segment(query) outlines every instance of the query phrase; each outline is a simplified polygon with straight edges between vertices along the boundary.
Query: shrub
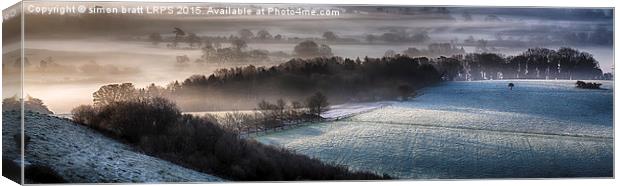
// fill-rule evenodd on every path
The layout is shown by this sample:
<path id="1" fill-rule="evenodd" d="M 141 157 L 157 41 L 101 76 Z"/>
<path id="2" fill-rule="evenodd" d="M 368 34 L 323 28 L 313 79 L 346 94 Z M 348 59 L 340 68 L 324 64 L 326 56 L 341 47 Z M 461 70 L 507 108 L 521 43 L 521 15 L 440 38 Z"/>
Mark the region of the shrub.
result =
<path id="1" fill-rule="evenodd" d="M 152 99 L 141 101 L 130 101 L 116 102 L 107 107 L 103 107 L 100 112 L 99 117 L 102 118 L 100 125 L 108 127 L 111 131 L 116 133 L 125 139 L 131 142 L 138 142 L 140 136 L 147 135 L 154 135 L 163 134 L 169 125 L 176 122 L 177 118 L 180 116 L 180 112 L 172 102 L 159 98 Z"/>
<path id="2" fill-rule="evenodd" d="M 146 135 L 164 134 L 170 124 L 175 123 L 181 114 L 175 104 L 165 99 L 156 97 L 157 98 L 151 98 L 138 100 L 111 102 L 107 104 L 96 108 L 86 105 L 76 107 L 72 111 L 74 121 L 98 129 L 105 130 L 133 143 L 139 142 L 141 136 Z"/>
<path id="3" fill-rule="evenodd" d="M 92 124 L 96 122 L 95 120 L 97 112 L 95 111 L 94 107 L 93 107 L 89 105 L 81 105 L 71 110 L 72 118 L 74 122 L 90 126 L 92 126 Z"/>
<path id="4" fill-rule="evenodd" d="M 112 84 L 103 86 L 97 91 L 93 93 L 93 101 L 96 106 L 102 106 L 116 102 L 125 101 L 129 100 L 134 99 L 137 93 L 135 88 L 134 88 L 133 84 L 129 83 L 123 83 L 121 84 Z"/>
<path id="5" fill-rule="evenodd" d="M 600 86 L 603 84 L 599 83 L 589 82 L 577 81 L 576 84 L 577 88 L 588 89 L 600 89 Z"/>

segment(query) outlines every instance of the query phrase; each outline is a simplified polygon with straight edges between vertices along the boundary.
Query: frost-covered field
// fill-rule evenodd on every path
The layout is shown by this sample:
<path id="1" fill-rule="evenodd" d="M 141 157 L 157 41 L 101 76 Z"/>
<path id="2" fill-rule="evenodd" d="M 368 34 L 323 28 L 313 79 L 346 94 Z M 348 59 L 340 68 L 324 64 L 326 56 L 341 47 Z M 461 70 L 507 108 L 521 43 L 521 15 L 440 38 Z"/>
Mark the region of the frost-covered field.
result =
<path id="1" fill-rule="evenodd" d="M 83 126 L 77 125 L 65 119 L 28 112 L 25 115 L 26 126 L 25 133 L 30 139 L 25 152 L 25 160 L 27 164 L 45 165 L 53 169 L 68 182 L 75 183 L 146 182 L 199 182 L 224 181 L 220 178 L 188 169 L 172 163 L 136 152 L 128 146 L 111 139 Z M 17 149 L 13 136 L 19 132 L 19 113 L 14 111 L 6 111 L 2 115 L 3 158 L 9 158 L 15 160 L 19 160 Z"/>
<path id="2" fill-rule="evenodd" d="M 323 113 L 321 113 L 321 117 L 325 118 L 329 120 L 335 120 L 345 118 L 359 114 L 369 112 L 381 108 L 391 105 L 394 102 L 389 102 L 376 102 L 360 103 L 356 103 L 337 105 L 330 106 L 330 110 Z"/>
<path id="3" fill-rule="evenodd" d="M 451 82 L 423 90 L 423 95 L 411 101 L 399 102 L 342 120 L 316 124 L 257 137 L 258 141 L 268 144 L 283 146 L 328 162 L 347 165 L 353 170 L 366 170 L 403 178 L 492 178 L 527 177 L 611 177 L 613 172 L 613 81 L 602 82 L 604 90 L 586 90 L 574 88 L 574 81 L 512 81 L 516 86 L 511 92 L 507 87 L 508 81 L 480 81 L 476 82 Z"/>

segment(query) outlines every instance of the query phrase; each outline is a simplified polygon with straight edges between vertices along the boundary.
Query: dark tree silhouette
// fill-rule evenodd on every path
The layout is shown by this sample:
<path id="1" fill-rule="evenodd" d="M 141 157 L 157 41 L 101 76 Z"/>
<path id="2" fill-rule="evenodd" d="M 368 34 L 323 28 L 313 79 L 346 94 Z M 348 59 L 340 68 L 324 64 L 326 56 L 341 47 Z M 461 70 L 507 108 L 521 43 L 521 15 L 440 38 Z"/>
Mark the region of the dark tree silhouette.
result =
<path id="1" fill-rule="evenodd" d="M 329 57 L 333 56 L 332 50 L 329 46 L 325 44 L 321 44 L 319 47 L 319 56 L 324 57 Z"/>
<path id="2" fill-rule="evenodd" d="M 272 39 L 273 37 L 268 31 L 264 30 L 259 30 L 261 31 L 258 31 L 256 35 L 257 39 L 265 40 Z"/>
<path id="3" fill-rule="evenodd" d="M 96 107 L 103 106 L 117 102 L 130 100 L 135 99 L 136 93 L 137 93 L 135 87 L 130 83 L 124 83 L 120 84 L 112 84 L 103 86 L 97 91 L 93 93 L 93 102 Z"/>
<path id="4" fill-rule="evenodd" d="M 324 38 L 327 40 L 335 41 L 336 40 L 339 38 L 335 33 L 331 31 L 326 31 L 328 32 L 324 32 L 322 36 Z"/>
<path id="5" fill-rule="evenodd" d="M 435 65 L 443 74 L 444 79 L 449 80 L 477 80 L 500 79 L 603 79 L 610 78 L 605 76 L 600 68 L 598 63 L 591 54 L 570 48 L 561 48 L 557 51 L 544 48 L 532 48 L 518 55 L 505 57 L 501 55 L 487 52 L 462 55 L 455 55 L 451 57 L 443 57 L 433 60 Z"/>
<path id="6" fill-rule="evenodd" d="M 316 92 L 316 93 L 308 98 L 307 97 L 306 104 L 309 109 L 309 112 L 316 117 L 320 117 L 320 114 L 325 111 L 326 111 L 329 105 L 327 97 L 320 92 Z"/>
<path id="7" fill-rule="evenodd" d="M 294 51 L 296 56 L 304 58 L 319 57 L 328 57 L 333 55 L 331 49 L 328 45 L 324 45 L 324 44 L 319 45 L 313 41 L 307 40 L 302 42 L 295 46 Z"/>
<path id="8" fill-rule="evenodd" d="M 576 86 L 577 88 L 588 89 L 600 89 L 600 86 L 603 84 L 599 83 L 589 82 L 578 81 L 576 82 Z"/>
<path id="9" fill-rule="evenodd" d="M 295 46 L 294 51 L 297 56 L 302 57 L 313 57 L 318 56 L 319 52 L 319 46 L 313 41 L 308 41 L 310 40 L 302 42 Z"/>
<path id="10" fill-rule="evenodd" d="M 346 101 L 372 101 L 390 99 L 395 99 L 399 94 L 397 88 L 400 84 L 409 84 L 414 90 L 430 85 L 439 81 L 441 77 L 439 72 L 431 64 L 428 58 L 412 58 L 405 56 L 397 55 L 392 58 L 366 58 L 362 60 L 344 59 L 340 57 L 303 59 L 293 59 L 280 65 L 269 67 L 260 67 L 250 66 L 216 70 L 213 74 L 208 76 L 196 75 L 185 80 L 175 92 L 171 93 L 183 108 L 205 108 L 207 104 L 216 104 L 220 107 L 231 109 L 240 109 L 229 107 L 230 102 L 237 102 L 236 106 L 252 109 L 261 100 L 261 96 L 276 96 L 290 100 L 299 100 L 304 99 L 308 96 L 308 92 L 315 92 L 319 91 L 330 98 L 331 102 L 340 103 Z M 218 95 L 214 92 L 227 92 L 224 98 L 207 103 L 185 102 L 186 98 L 196 99 L 196 97 L 206 98 Z M 227 100 L 228 96 L 233 100 Z"/>

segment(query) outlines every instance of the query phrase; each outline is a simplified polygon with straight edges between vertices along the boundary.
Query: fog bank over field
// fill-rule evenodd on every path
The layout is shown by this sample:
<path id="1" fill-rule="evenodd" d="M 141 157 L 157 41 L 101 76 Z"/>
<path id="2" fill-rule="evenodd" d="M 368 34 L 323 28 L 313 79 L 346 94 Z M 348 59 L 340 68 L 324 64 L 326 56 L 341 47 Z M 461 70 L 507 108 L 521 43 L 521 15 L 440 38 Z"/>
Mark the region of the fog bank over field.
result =
<path id="1" fill-rule="evenodd" d="M 25 68 L 25 93 L 43 100 L 54 113 L 68 113 L 75 105 L 90 103 L 92 94 L 104 84 L 130 82 L 141 88 L 153 83 L 164 86 L 176 80 L 181 81 L 195 74 L 209 75 L 217 69 L 251 65 L 258 66 L 274 66 L 295 57 L 295 46 L 306 39 L 330 46 L 332 55 L 351 58 L 381 57 L 389 53 L 427 56 L 432 58 L 460 53 L 452 51 L 433 51 L 432 44 L 445 43 L 464 53 L 491 52 L 509 56 L 519 54 L 529 48 L 544 47 L 556 50 L 561 47 L 571 47 L 593 55 L 603 72 L 611 72 L 613 67 L 613 9 L 533 8 L 426 7 L 352 6 L 297 5 L 281 4 L 259 5 L 241 5 L 231 7 L 281 7 L 326 8 L 342 11 L 340 16 L 318 17 L 304 16 L 192 16 L 67 15 L 27 15 L 25 52 L 28 63 Z M 210 39 L 209 44 L 216 43 L 223 48 L 232 46 L 230 38 L 244 39 L 248 45 L 242 50 L 250 55 L 256 54 L 269 56 L 264 60 L 253 60 L 201 61 L 205 54 L 202 49 Z M 198 47 L 184 40 L 172 47 L 175 37 L 175 28 L 181 29 L 187 37 L 193 34 L 200 40 Z M 149 36 L 155 33 L 161 36 L 160 40 L 155 45 Z M 106 7 L 120 6 L 118 3 L 90 3 Z M 4 52 L 5 62 L 19 59 Z M 195 4 L 202 6 L 222 7 L 226 4 Z M 252 35 L 244 36 L 242 30 L 249 30 Z M 7 40 L 3 45 L 8 47 L 12 44 Z M 122 5 L 135 6 L 135 2 Z M 66 2 L 55 2 L 62 6 Z"/>

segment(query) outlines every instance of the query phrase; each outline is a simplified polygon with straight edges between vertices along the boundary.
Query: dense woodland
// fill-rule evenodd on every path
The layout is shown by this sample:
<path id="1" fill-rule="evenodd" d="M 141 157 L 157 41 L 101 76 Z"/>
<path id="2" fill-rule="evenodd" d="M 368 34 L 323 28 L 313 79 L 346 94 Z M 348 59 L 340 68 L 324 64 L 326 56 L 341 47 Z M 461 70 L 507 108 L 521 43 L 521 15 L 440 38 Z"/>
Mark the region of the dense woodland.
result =
<path id="1" fill-rule="evenodd" d="M 451 57 L 441 57 L 436 59 L 434 63 L 441 73 L 444 80 L 481 80 L 504 79 L 612 79 L 611 73 L 604 74 L 600 68 L 598 62 L 591 54 L 570 48 L 560 48 L 558 51 L 545 48 L 532 48 L 518 55 L 505 57 L 501 55 L 493 53 L 477 53 L 462 55 L 455 55 Z"/>
<path id="2" fill-rule="evenodd" d="M 413 90 L 439 82 L 441 76 L 429 62 L 427 58 L 412 58 L 405 56 L 394 56 L 396 57 L 358 59 L 354 60 L 337 57 L 323 57 L 308 59 L 293 59 L 285 63 L 271 67 L 256 67 L 252 65 L 227 69 L 219 69 L 209 76 L 201 75 L 195 75 L 181 82 L 175 82 L 169 85 L 165 90 L 171 91 L 171 96 L 183 109 L 192 110 L 205 110 L 253 108 L 258 101 L 265 100 L 275 101 L 276 99 L 295 100 L 300 100 L 318 91 L 322 92 L 334 103 L 350 101 L 366 101 L 407 98 L 407 93 L 401 90 Z"/>

